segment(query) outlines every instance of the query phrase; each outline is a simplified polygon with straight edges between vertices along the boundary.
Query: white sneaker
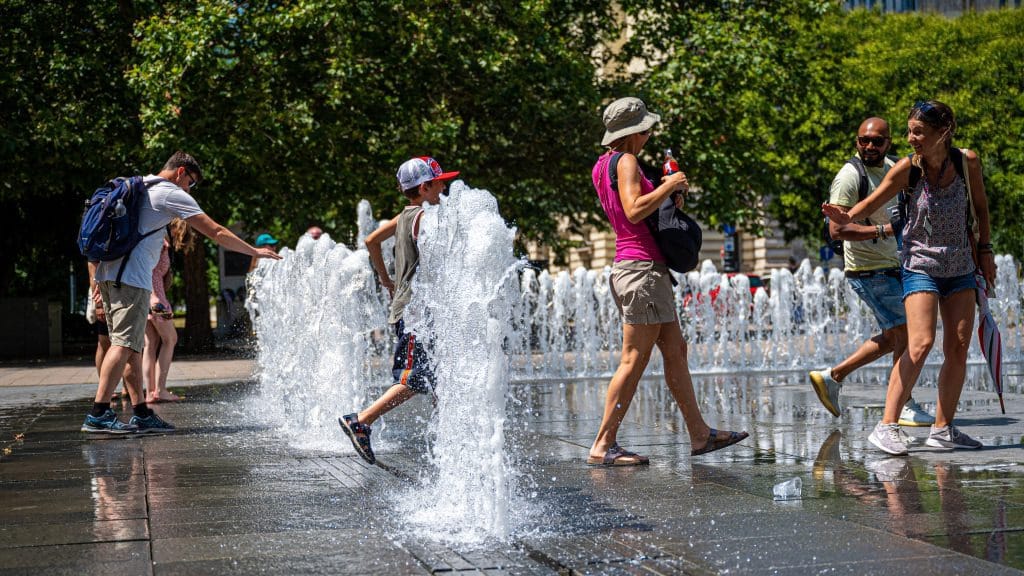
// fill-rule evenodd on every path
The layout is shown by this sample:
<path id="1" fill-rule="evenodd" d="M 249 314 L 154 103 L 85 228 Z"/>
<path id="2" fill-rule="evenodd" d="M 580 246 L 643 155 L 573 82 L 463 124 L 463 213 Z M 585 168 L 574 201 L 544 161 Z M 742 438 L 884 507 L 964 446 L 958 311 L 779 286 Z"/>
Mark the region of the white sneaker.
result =
<path id="1" fill-rule="evenodd" d="M 931 427 L 931 432 L 928 438 L 925 442 L 926 446 L 952 449 L 977 449 L 983 447 L 982 443 L 961 432 L 956 426 L 950 425 L 946 427 L 940 428 Z"/>
<path id="2" fill-rule="evenodd" d="M 919 439 L 906 433 L 901 427 L 899 431 L 900 438 L 903 442 L 908 448 L 913 444 L 917 442 Z"/>
<path id="3" fill-rule="evenodd" d="M 885 458 L 881 460 L 866 463 L 866 468 L 875 474 L 876 479 L 880 482 L 896 482 L 906 478 L 909 467 L 908 460 L 903 458 Z"/>
<path id="4" fill-rule="evenodd" d="M 935 421 L 934 417 L 925 412 L 921 406 L 911 397 L 901 410 L 898 422 L 900 426 L 917 427 L 930 426 L 934 425 Z"/>
<path id="5" fill-rule="evenodd" d="M 884 452 L 894 455 L 906 455 L 908 452 L 907 447 L 900 436 L 900 428 L 898 424 L 886 424 L 879 422 L 869 436 L 869 442 Z"/>
<path id="6" fill-rule="evenodd" d="M 839 394 L 842 384 L 833 379 L 830 367 L 820 371 L 811 371 L 809 374 L 812 385 L 822 405 L 835 417 L 839 417 L 841 413 L 838 400 Z"/>

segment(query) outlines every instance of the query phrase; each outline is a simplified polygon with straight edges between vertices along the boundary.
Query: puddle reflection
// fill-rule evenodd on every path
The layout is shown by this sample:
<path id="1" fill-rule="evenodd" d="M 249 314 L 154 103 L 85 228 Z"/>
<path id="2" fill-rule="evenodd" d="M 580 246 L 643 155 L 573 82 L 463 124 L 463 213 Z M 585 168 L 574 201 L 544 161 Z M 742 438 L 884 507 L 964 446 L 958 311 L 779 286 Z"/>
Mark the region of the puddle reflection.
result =
<path id="1" fill-rule="evenodd" d="M 836 429 L 823 442 L 814 461 L 812 476 L 819 494 L 834 491 L 843 496 L 851 497 L 872 509 L 883 508 L 886 513 L 884 529 L 911 538 L 922 540 L 965 554 L 1004 564 L 1007 558 L 1007 509 L 1005 488 L 999 498 L 989 499 L 989 494 L 972 492 L 969 485 L 965 491 L 965 483 L 1009 477 L 1004 469 L 969 470 L 944 462 L 929 462 L 907 457 L 890 457 L 865 462 L 863 470 L 854 459 L 843 460 L 841 449 L 843 433 Z M 986 520 L 988 505 L 992 511 L 991 521 Z M 987 537 L 983 544 L 979 537 L 985 533 Z"/>
<path id="2" fill-rule="evenodd" d="M 95 541 L 114 541 L 131 540 L 138 537 L 137 526 L 121 520 L 145 517 L 145 483 L 143 454 L 137 442 L 117 440 L 85 441 L 81 448 L 83 460 L 89 467 L 91 476 L 89 486 L 93 507 L 94 520 L 91 528 Z"/>

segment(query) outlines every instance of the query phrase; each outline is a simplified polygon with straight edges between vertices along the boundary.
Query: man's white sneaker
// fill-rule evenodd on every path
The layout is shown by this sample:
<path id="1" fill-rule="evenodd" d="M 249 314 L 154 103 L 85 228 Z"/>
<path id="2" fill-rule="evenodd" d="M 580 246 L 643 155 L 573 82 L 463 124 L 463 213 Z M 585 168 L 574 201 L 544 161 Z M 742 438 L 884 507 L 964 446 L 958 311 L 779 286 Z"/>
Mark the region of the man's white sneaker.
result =
<path id="1" fill-rule="evenodd" d="M 930 426 L 934 425 L 935 421 L 934 417 L 925 412 L 921 406 L 911 397 L 901 410 L 898 422 L 900 426 L 917 427 Z"/>
<path id="2" fill-rule="evenodd" d="M 841 413 L 838 399 L 840 390 L 842 385 L 834 379 L 831 374 L 831 367 L 820 371 L 811 371 L 809 374 L 812 385 L 822 405 L 835 417 L 839 417 Z"/>
<path id="3" fill-rule="evenodd" d="M 896 455 L 906 455 L 908 452 L 906 444 L 903 441 L 900 434 L 900 428 L 898 424 L 886 424 L 879 422 L 869 436 L 869 442 L 881 450 L 889 454 Z"/>
<path id="4" fill-rule="evenodd" d="M 928 438 L 925 442 L 926 446 L 952 449 L 978 449 L 983 447 L 982 443 L 972 438 L 958 429 L 954 425 L 950 425 L 942 428 L 931 427 L 931 432 Z"/>

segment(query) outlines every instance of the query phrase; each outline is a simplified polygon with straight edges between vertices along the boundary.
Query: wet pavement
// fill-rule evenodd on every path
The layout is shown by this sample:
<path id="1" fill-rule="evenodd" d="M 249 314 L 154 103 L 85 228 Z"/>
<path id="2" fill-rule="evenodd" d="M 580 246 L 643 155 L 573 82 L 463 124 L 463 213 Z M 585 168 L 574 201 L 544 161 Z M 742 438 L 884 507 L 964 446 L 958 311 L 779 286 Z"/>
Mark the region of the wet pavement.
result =
<path id="1" fill-rule="evenodd" d="M 338 433 L 336 449 L 297 448 L 259 416 L 276 408 L 259 404 L 258 386 L 247 381 L 190 388 L 187 402 L 159 405 L 156 410 L 179 427 L 177 434 L 93 439 L 78 431 L 89 402 L 84 400 L 5 405 L 0 414 L 0 559 L 3 574 L 420 574 L 450 572 L 498 574 L 1017 574 L 1024 566 L 1024 396 L 1020 392 L 1020 366 L 1008 366 L 1007 416 L 1001 415 L 993 393 L 965 390 L 958 425 L 987 444 L 985 450 L 948 452 L 914 445 L 908 458 L 888 458 L 867 443 L 868 433 L 882 413 L 881 371 L 865 370 L 842 390 L 843 417 L 835 420 L 820 407 L 802 372 L 698 376 L 695 381 L 705 416 L 714 427 L 749 430 L 752 436 L 735 448 L 692 458 L 681 418 L 662 383 L 644 380 L 618 440 L 628 449 L 651 455 L 651 466 L 613 469 L 585 467 L 586 452 L 600 419 L 606 379 L 515 384 L 508 446 L 519 475 L 516 526 L 510 540 L 471 545 L 446 542 L 443 535 L 409 529 L 391 499 L 417 481 L 425 467 L 423 422 L 429 415 L 430 403 L 416 398 L 391 415 L 378 439 L 379 467 L 362 462 Z M 803 479 L 802 499 L 773 502 L 772 485 L 794 477 Z M 914 396 L 933 413 L 935 389 L 924 386 Z M 923 440 L 928 428 L 904 430 Z"/>

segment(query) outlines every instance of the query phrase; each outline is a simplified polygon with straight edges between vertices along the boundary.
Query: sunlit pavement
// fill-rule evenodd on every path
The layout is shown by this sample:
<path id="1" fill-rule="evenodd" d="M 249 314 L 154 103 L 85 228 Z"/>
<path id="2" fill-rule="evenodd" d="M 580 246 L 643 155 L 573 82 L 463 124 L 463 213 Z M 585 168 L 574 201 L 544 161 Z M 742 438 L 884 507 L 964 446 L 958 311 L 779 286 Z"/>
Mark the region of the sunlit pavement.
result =
<path id="1" fill-rule="evenodd" d="M 987 445 L 983 450 L 948 452 L 922 446 L 928 428 L 904 429 L 919 439 L 906 458 L 888 458 L 866 441 L 882 410 L 881 370 L 866 370 L 842 389 L 843 418 L 833 419 L 819 404 L 803 372 L 698 376 L 696 382 L 702 409 L 712 427 L 749 430 L 751 437 L 736 447 L 694 458 L 679 414 L 661 381 L 644 381 L 618 438 L 622 446 L 650 456 L 651 466 L 639 468 L 591 468 L 583 464 L 602 409 L 605 380 L 526 382 L 513 386 L 507 451 L 519 475 L 513 536 L 507 541 L 473 546 L 446 543 L 437 535 L 408 529 L 389 499 L 409 486 L 425 468 L 423 424 L 431 405 L 419 398 L 389 416 L 378 447 L 379 467 L 363 463 L 338 430 L 331 450 L 292 447 L 256 416 L 275 407 L 259 405 L 257 385 L 247 381 L 191 387 L 183 403 L 157 405 L 157 411 L 180 428 L 175 435 L 93 439 L 78 431 L 89 402 L 40 393 L 38 387 L 6 388 L 0 421 L 0 572 L 7 574 L 415 574 L 449 572 L 500 574 L 915 574 L 1002 574 L 1024 569 L 1024 462 L 1020 366 L 1008 366 L 1007 415 L 1001 415 L 994 393 L 966 390 L 957 424 Z M 773 502 L 772 485 L 794 477 L 802 478 L 802 499 Z M 914 394 L 930 413 L 935 411 L 933 373 Z"/>

